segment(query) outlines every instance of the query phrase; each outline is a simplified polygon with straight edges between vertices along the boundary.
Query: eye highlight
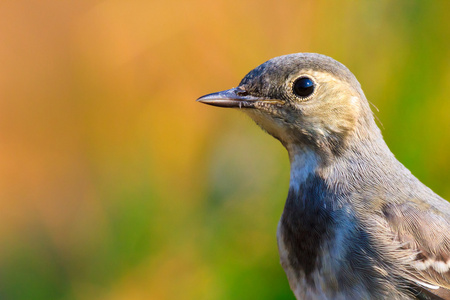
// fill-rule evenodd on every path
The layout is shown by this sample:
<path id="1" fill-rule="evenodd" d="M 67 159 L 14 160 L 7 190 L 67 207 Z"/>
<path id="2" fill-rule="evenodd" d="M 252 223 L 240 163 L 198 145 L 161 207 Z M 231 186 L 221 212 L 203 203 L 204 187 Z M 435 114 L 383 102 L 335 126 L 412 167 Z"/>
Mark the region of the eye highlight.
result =
<path id="1" fill-rule="evenodd" d="M 306 98 L 310 96 L 314 91 L 315 87 L 314 81 L 311 79 L 307 77 L 300 77 L 294 81 L 292 87 L 293 93 L 297 96 L 301 98 Z"/>

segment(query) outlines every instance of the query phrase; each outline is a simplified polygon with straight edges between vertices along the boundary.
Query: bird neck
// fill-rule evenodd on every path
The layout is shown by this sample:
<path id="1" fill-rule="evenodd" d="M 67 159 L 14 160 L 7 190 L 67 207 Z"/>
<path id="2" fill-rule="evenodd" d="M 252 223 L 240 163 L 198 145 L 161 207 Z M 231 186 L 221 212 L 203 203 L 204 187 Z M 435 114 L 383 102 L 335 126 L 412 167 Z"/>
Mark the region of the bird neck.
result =
<path id="1" fill-rule="evenodd" d="M 324 157 L 312 148 L 306 146 L 296 145 L 291 145 L 287 147 L 289 153 L 290 163 L 290 186 L 289 195 L 290 201 L 309 202 L 318 202 L 325 205 L 329 202 L 329 208 L 342 205 L 338 203 L 341 199 L 345 199 L 344 195 L 362 188 L 370 180 L 376 181 L 377 178 L 392 177 L 387 173 L 405 169 L 395 158 L 383 140 L 381 134 L 375 134 L 364 139 L 359 139 L 356 141 L 351 141 L 348 148 L 343 152 L 332 157 Z M 396 168 L 392 170 L 387 170 L 382 164 L 388 163 Z"/>

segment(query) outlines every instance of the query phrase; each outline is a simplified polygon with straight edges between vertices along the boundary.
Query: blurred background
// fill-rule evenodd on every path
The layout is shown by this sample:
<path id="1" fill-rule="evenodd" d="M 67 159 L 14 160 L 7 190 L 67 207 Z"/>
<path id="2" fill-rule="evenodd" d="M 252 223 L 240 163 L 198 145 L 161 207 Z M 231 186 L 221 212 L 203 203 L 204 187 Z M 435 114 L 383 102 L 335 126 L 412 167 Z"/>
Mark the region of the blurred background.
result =
<path id="1" fill-rule="evenodd" d="M 368 99 L 378 107 L 385 138 L 395 155 L 420 179 L 443 197 L 450 199 L 450 103 L 449 99 L 450 69 L 450 1 L 263 1 L 259 0 L 125 1 L 15 1 L 0 1 L 0 299 L 294 299 L 279 261 L 276 244 L 276 229 L 287 192 L 289 176 L 288 158 L 285 149 L 240 112 L 206 106 L 195 102 L 200 95 L 234 87 L 247 72 L 272 57 L 295 52 L 317 52 L 331 56 L 348 66 L 360 81 Z"/>

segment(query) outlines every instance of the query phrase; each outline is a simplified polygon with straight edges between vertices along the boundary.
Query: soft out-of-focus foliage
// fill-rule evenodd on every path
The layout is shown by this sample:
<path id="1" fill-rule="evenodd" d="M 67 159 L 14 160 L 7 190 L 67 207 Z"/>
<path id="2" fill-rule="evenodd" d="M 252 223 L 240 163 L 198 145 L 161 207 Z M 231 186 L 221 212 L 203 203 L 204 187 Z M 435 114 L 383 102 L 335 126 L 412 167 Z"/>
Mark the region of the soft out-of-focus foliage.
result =
<path id="1" fill-rule="evenodd" d="M 0 246 L 0 299 L 294 299 L 278 261 L 275 234 L 288 186 L 288 160 L 284 149 L 239 112 L 204 106 L 193 101 L 200 95 L 232 87 L 252 68 L 272 57 L 293 52 L 317 52 L 329 55 L 347 65 L 359 79 L 370 101 L 380 109 L 376 114 L 383 124 L 385 138 L 396 156 L 423 181 L 444 197 L 450 198 L 450 100 L 449 96 L 450 72 L 450 1 L 234 1 L 46 1 L 14 1 L 0 2 Z"/>

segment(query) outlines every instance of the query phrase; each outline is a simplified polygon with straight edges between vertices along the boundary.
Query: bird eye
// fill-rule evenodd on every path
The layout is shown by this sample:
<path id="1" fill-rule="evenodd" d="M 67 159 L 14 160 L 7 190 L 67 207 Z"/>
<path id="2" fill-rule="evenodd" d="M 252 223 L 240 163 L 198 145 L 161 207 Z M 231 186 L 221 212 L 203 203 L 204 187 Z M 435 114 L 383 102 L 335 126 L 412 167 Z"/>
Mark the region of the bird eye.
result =
<path id="1" fill-rule="evenodd" d="M 301 98 L 305 98 L 311 95 L 314 91 L 314 83 L 310 78 L 306 77 L 301 77 L 297 79 L 296 79 L 293 84 L 293 90 L 294 94 Z"/>

